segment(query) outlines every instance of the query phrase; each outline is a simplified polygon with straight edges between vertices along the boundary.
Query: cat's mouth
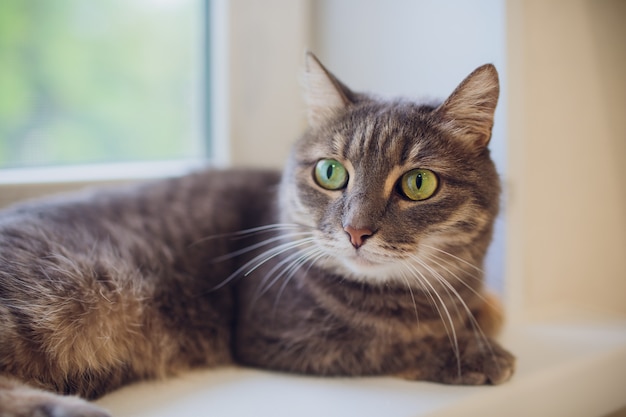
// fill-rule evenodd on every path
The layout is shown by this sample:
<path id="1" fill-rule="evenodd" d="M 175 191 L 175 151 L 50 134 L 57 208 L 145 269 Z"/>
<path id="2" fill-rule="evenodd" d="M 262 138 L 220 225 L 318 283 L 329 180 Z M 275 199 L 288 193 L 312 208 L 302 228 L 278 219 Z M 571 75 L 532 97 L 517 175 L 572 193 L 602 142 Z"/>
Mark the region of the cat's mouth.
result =
<path id="1" fill-rule="evenodd" d="M 391 254 L 381 253 L 381 249 L 373 242 L 370 242 L 357 248 L 352 245 L 344 245 L 340 247 L 333 245 L 324 246 L 323 252 L 325 252 L 329 259 L 328 267 L 334 272 L 345 276 L 349 276 L 358 280 L 384 280 L 398 274 L 398 265 L 397 258 Z"/>
<path id="2" fill-rule="evenodd" d="M 343 264 L 348 268 L 354 272 L 359 273 L 364 273 L 371 272 L 380 268 L 383 267 L 383 268 L 387 266 L 387 262 L 381 262 L 368 254 L 358 250 L 352 254 L 341 258 Z"/>
<path id="3" fill-rule="evenodd" d="M 374 259 L 370 256 L 358 252 L 345 256 L 336 258 L 341 266 L 343 276 L 349 276 L 357 280 L 363 280 L 372 282 L 384 281 L 398 275 L 397 265 L 393 262 Z"/>

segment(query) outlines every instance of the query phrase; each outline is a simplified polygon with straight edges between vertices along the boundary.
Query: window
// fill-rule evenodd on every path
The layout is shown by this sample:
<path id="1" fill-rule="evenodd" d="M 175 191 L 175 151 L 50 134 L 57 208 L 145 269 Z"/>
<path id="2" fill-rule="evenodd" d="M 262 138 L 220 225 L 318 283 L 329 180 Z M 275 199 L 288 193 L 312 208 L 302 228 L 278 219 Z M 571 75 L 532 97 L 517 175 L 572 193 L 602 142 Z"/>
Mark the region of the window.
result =
<path id="1" fill-rule="evenodd" d="M 102 2 L 86 2 L 81 0 L 33 1 L 9 0 L 0 2 L 0 138 L 0 168 L 33 167 L 117 162 L 179 160 L 205 156 L 208 148 L 206 129 L 206 69 L 205 60 L 207 8 L 204 0 L 110 0 Z"/>

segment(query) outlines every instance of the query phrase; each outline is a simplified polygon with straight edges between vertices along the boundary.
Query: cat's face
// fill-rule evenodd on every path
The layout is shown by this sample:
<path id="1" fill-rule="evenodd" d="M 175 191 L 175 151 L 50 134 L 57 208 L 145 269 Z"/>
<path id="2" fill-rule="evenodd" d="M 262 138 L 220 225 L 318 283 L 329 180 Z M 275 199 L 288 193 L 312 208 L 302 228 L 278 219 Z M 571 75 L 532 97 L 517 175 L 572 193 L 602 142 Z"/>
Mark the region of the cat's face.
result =
<path id="1" fill-rule="evenodd" d="M 404 101 L 380 101 L 352 93 L 321 66 L 316 59 L 310 56 L 308 72 L 314 72 L 316 92 L 309 89 L 310 129 L 295 146 L 290 161 L 285 170 L 281 193 L 282 222 L 300 224 L 313 233 L 304 250 L 316 255 L 316 264 L 338 274 L 358 280 L 383 282 L 446 267 L 443 251 L 480 264 L 490 238 L 493 221 L 497 212 L 499 189 L 496 172 L 487 150 L 497 90 L 497 75 L 492 108 L 482 112 L 485 100 L 476 99 L 476 95 L 493 95 L 493 71 L 489 66 L 487 77 L 479 77 L 480 86 L 474 86 L 470 76 L 441 107 L 422 106 Z M 479 129 L 470 125 L 487 112 L 486 120 L 479 120 Z M 457 125 L 462 116 L 471 118 L 462 126 Z M 469 101 L 482 106 L 477 112 Z"/>

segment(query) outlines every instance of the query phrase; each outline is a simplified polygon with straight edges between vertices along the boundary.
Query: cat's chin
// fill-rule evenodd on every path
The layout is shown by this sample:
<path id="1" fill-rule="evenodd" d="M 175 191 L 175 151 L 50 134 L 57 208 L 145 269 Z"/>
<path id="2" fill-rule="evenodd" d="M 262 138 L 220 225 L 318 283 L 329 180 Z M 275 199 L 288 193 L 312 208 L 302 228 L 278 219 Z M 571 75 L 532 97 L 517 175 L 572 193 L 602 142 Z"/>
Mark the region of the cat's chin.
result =
<path id="1" fill-rule="evenodd" d="M 372 261 L 362 256 L 357 255 L 353 256 L 348 256 L 340 258 L 335 258 L 333 261 L 326 265 L 326 269 L 336 274 L 348 279 L 361 282 L 374 283 L 385 283 L 399 280 L 400 272 L 396 263 L 381 263 Z"/>

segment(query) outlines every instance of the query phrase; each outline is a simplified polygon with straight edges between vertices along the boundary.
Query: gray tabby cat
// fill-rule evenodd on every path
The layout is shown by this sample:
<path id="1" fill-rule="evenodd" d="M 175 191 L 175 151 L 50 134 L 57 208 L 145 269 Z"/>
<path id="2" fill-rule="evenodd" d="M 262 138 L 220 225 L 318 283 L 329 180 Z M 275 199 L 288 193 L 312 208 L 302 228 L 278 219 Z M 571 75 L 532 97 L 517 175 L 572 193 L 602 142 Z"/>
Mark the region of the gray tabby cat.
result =
<path id="1" fill-rule="evenodd" d="M 300 373 L 324 375 L 397 375 L 405 378 L 455 384 L 499 384 L 511 378 L 515 358 L 492 339 L 500 319 L 498 308 L 484 290 L 481 269 L 498 209 L 499 181 L 488 148 L 499 87 L 497 73 L 491 64 L 478 68 L 439 106 L 420 105 L 405 100 L 385 101 L 352 92 L 308 53 L 306 63 L 309 128 L 297 143 L 283 172 L 240 170 L 208 171 L 136 186 L 90 192 L 15 206 L 0 215 L 0 416 L 107 416 L 106 412 L 69 393 L 91 400 L 132 381 L 168 376 L 192 368 L 237 364 Z"/>

